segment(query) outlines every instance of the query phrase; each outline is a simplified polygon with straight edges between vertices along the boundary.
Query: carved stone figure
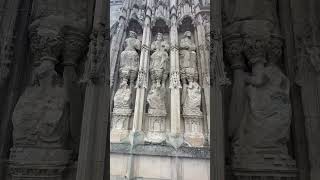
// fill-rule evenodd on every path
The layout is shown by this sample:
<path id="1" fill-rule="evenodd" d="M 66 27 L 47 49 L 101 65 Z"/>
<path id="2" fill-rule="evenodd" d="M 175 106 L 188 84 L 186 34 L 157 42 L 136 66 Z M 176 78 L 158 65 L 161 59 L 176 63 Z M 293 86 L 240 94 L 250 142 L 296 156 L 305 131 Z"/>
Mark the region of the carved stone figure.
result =
<path id="1" fill-rule="evenodd" d="M 114 108 L 117 109 L 130 109 L 131 97 L 131 91 L 127 84 L 122 84 L 116 93 L 114 97 Z"/>
<path id="2" fill-rule="evenodd" d="M 201 89 L 200 85 L 196 82 L 190 82 L 189 86 L 187 88 L 186 94 L 183 105 L 183 114 L 186 115 L 202 115 L 202 113 L 200 109 L 201 105 Z"/>
<path id="3" fill-rule="evenodd" d="M 149 106 L 149 110 L 148 112 L 149 114 L 158 115 L 166 115 L 165 100 L 165 89 L 158 87 L 152 86 L 151 89 L 148 94 L 147 101 Z"/>
<path id="4" fill-rule="evenodd" d="M 141 47 L 141 43 L 140 42 L 137 38 L 137 34 L 133 31 L 129 31 L 129 36 L 125 41 L 125 50 L 121 53 L 120 68 L 120 77 L 122 78 L 121 83 L 123 84 L 127 84 L 129 79 L 130 79 L 130 86 L 133 86 L 133 82 L 134 82 L 137 76 L 139 65 L 139 55 L 137 51 L 139 51 Z"/>
<path id="5" fill-rule="evenodd" d="M 294 168 L 294 162 L 288 154 L 287 145 L 289 138 L 291 119 L 291 107 L 289 93 L 290 84 L 288 79 L 277 66 L 276 63 L 281 57 L 281 45 L 271 49 L 269 56 L 269 61 L 267 65 L 259 70 L 261 71 L 263 77 L 263 81 L 254 81 L 250 78 L 246 80 L 246 104 L 243 121 L 241 122 L 239 134 L 235 139 L 234 147 L 235 157 L 233 162 L 235 167 L 242 168 L 251 168 L 256 169 L 267 168 L 271 168 L 271 169 L 280 167 L 289 168 Z"/>
<path id="6" fill-rule="evenodd" d="M 311 180 L 316 180 L 320 178 L 320 143 L 319 139 L 320 135 L 320 118 L 319 120 L 320 112 L 320 72 L 320 48 L 316 46 L 305 45 L 307 46 L 302 53 L 304 55 L 300 57 L 298 61 L 298 72 L 296 81 L 301 88 L 303 107 L 305 118 L 305 127 L 308 143 L 309 156 L 310 166 L 310 172 Z"/>
<path id="7" fill-rule="evenodd" d="M 186 31 L 184 34 L 184 38 L 180 41 L 180 67 L 181 77 L 183 84 L 187 84 L 187 79 L 190 75 L 192 77 L 197 77 L 197 72 L 196 55 L 196 51 L 195 53 L 196 48 L 195 44 L 192 42 L 191 37 L 191 33 L 190 31 Z"/>
<path id="8" fill-rule="evenodd" d="M 156 84 L 157 87 L 160 87 L 162 82 L 162 86 L 164 86 L 168 75 L 168 63 L 169 57 L 167 52 L 169 49 L 169 45 L 167 41 L 163 39 L 163 35 L 162 33 L 158 33 L 157 35 L 157 39 L 151 44 L 151 50 L 155 52 L 151 55 L 150 66 L 150 72 L 151 76 L 152 84 Z"/>
<path id="9" fill-rule="evenodd" d="M 34 85 L 27 87 L 17 104 L 14 111 L 12 120 L 13 124 L 13 140 L 15 146 L 25 146 L 32 145 L 50 147 L 61 147 L 64 145 L 68 130 L 68 110 L 66 107 L 67 103 L 65 97 L 65 92 L 62 86 L 62 80 L 55 70 L 55 64 L 50 60 L 44 60 L 39 67 L 36 68 L 34 72 Z"/>

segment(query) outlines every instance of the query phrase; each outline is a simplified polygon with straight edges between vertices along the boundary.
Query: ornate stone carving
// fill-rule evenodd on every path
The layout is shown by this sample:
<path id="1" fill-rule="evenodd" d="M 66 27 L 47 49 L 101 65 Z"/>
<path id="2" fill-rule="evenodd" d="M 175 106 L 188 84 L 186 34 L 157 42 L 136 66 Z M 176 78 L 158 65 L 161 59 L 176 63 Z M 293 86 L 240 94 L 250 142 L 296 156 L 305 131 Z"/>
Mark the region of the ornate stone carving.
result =
<path id="1" fill-rule="evenodd" d="M 138 72 L 138 76 L 136 86 L 136 88 L 147 88 L 147 83 L 148 85 L 147 80 L 147 75 L 146 71 L 142 69 L 143 70 L 141 70 Z"/>
<path id="2" fill-rule="evenodd" d="M 170 84 L 169 88 L 171 89 L 172 88 L 181 88 L 180 77 L 179 72 L 175 71 L 176 72 L 171 72 L 170 79 Z"/>
<path id="3" fill-rule="evenodd" d="M 165 89 L 160 87 L 152 86 L 148 94 L 147 100 L 149 107 L 148 113 L 154 115 L 166 115 L 165 98 Z"/>
<path id="4" fill-rule="evenodd" d="M 129 78 L 130 80 L 130 86 L 132 86 L 137 76 L 139 65 L 139 56 L 138 52 L 141 48 L 141 44 L 137 37 L 136 33 L 134 31 L 130 31 L 129 33 L 129 37 L 125 40 L 125 49 L 121 54 L 120 65 L 120 69 L 121 83 L 128 83 Z"/>
<path id="5" fill-rule="evenodd" d="M 131 99 L 131 90 L 128 86 L 127 84 L 121 84 L 119 88 L 114 97 L 114 109 L 118 109 L 117 110 L 118 113 L 120 109 L 130 109 Z"/>
<path id="6" fill-rule="evenodd" d="M 295 163 L 288 154 L 287 147 L 290 129 L 291 119 L 291 109 L 289 93 L 290 86 L 289 81 L 276 64 L 276 63 L 281 57 L 281 43 L 279 47 L 272 43 L 271 46 L 268 57 L 268 64 L 261 69 L 264 78 L 263 82 L 247 81 L 248 85 L 246 91 L 247 94 L 246 107 L 243 121 L 241 123 L 240 129 L 233 147 L 235 154 L 233 164 L 234 168 L 265 169 L 276 169 L 281 168 L 295 170 Z"/>
<path id="7" fill-rule="evenodd" d="M 167 52 L 169 49 L 169 45 L 167 41 L 163 39 L 163 35 L 162 33 L 158 33 L 157 35 L 157 39 L 151 44 L 151 50 L 155 52 L 151 55 L 150 67 L 150 72 L 152 83 L 152 85 L 156 85 L 158 87 L 162 86 L 163 87 L 165 86 L 165 82 L 167 78 L 168 74 L 168 63 L 169 57 Z"/>
<path id="8" fill-rule="evenodd" d="M 186 31 L 184 34 L 184 38 L 180 41 L 180 71 L 181 77 L 183 84 L 186 84 L 188 78 L 197 78 L 198 76 L 196 60 L 196 54 L 195 49 L 196 51 L 196 46 L 191 40 L 191 33 L 190 31 Z"/>
<path id="9" fill-rule="evenodd" d="M 185 98 L 183 101 L 183 114 L 186 115 L 202 115 L 202 113 L 200 109 L 201 105 L 201 88 L 197 82 L 190 82 L 189 87 L 188 85 Z"/>
<path id="10" fill-rule="evenodd" d="M 65 108 L 66 108 L 65 92 L 62 86 L 62 80 L 54 69 L 55 65 L 50 59 L 42 62 L 40 66 L 35 69 L 33 85 L 28 87 L 20 98 L 15 108 L 12 119 L 13 123 L 13 138 L 15 146 L 20 146 L 33 145 L 49 147 L 63 147 L 67 133 L 67 128 L 68 114 Z"/>

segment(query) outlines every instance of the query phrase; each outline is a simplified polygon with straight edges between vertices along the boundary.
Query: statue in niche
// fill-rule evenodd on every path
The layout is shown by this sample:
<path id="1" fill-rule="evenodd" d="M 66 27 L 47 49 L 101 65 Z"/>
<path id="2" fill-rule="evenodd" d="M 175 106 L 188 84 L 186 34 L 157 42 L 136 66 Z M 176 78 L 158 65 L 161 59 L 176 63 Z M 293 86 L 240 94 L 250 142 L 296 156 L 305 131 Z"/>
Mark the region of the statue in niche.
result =
<path id="1" fill-rule="evenodd" d="M 191 80 L 191 77 L 189 80 L 190 82 L 188 86 L 187 87 L 185 96 L 182 103 L 183 103 L 183 114 L 186 115 L 196 115 L 201 116 L 202 114 L 200 107 L 201 109 L 201 89 L 200 85 L 196 82 Z"/>
<path id="2" fill-rule="evenodd" d="M 130 109 L 131 93 L 131 91 L 128 85 L 129 84 L 121 84 L 119 88 L 115 94 L 114 99 L 114 108 L 119 109 Z"/>
<path id="3" fill-rule="evenodd" d="M 55 63 L 51 60 L 43 60 L 39 66 L 34 71 L 33 84 L 26 89 L 16 104 L 12 119 L 13 125 L 13 139 L 15 146 L 24 146 L 33 145 L 49 147 L 62 147 L 67 136 L 68 128 L 69 108 L 68 108 L 65 96 L 65 90 L 63 87 L 63 81 L 61 76 L 59 76 L 55 70 Z"/>
<path id="4" fill-rule="evenodd" d="M 162 89 L 158 87 L 154 86 L 152 86 L 151 89 L 148 94 L 147 100 L 149 107 L 148 113 L 154 115 L 166 115 L 165 100 L 165 91 Z"/>
<path id="5" fill-rule="evenodd" d="M 268 62 L 263 66 L 259 70 L 263 77 L 263 81 L 253 81 L 250 77 L 246 79 L 246 101 L 245 105 L 244 118 L 240 126 L 238 134 L 236 135 L 234 145 L 235 157 L 242 158 L 241 163 L 243 163 L 254 168 L 255 168 L 256 164 L 264 161 L 266 166 L 268 162 L 264 160 L 264 155 L 272 156 L 271 161 L 290 161 L 291 159 L 288 154 L 287 145 L 289 138 L 291 119 L 291 108 L 289 91 L 290 85 L 288 78 L 284 75 L 276 63 L 281 59 L 282 51 L 282 45 L 277 39 L 276 44 L 271 44 L 271 50 L 268 55 Z M 269 162 L 271 166 L 273 166 L 273 162 Z"/>
<path id="6" fill-rule="evenodd" d="M 196 45 L 192 42 L 191 37 L 191 33 L 190 31 L 186 31 L 184 34 L 184 38 L 180 41 L 180 68 L 181 78 L 184 85 L 187 84 L 188 75 L 189 76 L 197 77 L 198 75 L 197 71 L 196 54 L 195 49 L 196 51 Z"/>
<path id="7" fill-rule="evenodd" d="M 121 53 L 120 66 L 120 70 L 121 85 L 119 86 L 124 86 L 124 84 L 128 84 L 129 79 L 130 81 L 129 83 L 131 88 L 134 84 L 134 82 L 137 77 L 137 75 L 139 67 L 139 56 L 138 52 L 141 48 L 141 44 L 140 40 L 137 39 L 137 35 L 134 31 L 130 31 L 129 33 L 129 37 L 125 40 L 125 50 Z"/>
<path id="8" fill-rule="evenodd" d="M 162 32 L 157 34 L 157 38 L 151 45 L 151 50 L 155 52 L 151 55 L 150 67 L 150 72 L 151 76 L 152 86 L 160 87 L 164 87 L 168 74 L 168 63 L 169 57 L 167 52 L 169 49 L 169 43 L 165 40 L 164 40 Z"/>

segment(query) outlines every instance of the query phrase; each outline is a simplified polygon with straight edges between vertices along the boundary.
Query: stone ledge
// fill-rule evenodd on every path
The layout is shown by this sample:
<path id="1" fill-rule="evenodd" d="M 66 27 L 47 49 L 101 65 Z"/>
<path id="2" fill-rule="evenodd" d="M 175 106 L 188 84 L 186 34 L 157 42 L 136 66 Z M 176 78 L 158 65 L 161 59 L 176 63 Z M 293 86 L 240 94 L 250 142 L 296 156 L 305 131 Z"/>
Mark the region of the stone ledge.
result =
<path id="1" fill-rule="evenodd" d="M 164 145 L 136 145 L 132 150 L 132 154 L 135 155 L 140 155 L 161 156 L 173 157 L 190 158 L 210 159 L 210 149 L 206 147 L 201 148 L 197 147 L 181 147 L 176 150 L 172 147 Z M 111 143 L 110 146 L 110 153 L 125 154 L 130 154 L 131 145 L 129 144 Z"/>

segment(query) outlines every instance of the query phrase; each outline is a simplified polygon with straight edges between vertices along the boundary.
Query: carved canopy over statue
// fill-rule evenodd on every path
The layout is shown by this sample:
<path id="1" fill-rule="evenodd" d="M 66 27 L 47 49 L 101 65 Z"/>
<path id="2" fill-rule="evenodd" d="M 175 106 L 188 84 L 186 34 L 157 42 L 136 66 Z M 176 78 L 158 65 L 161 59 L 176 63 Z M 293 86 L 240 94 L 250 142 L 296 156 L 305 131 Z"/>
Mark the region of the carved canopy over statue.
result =
<path id="1" fill-rule="evenodd" d="M 125 50 L 121 53 L 120 66 L 120 77 L 122 78 L 122 82 L 120 83 L 128 83 L 129 78 L 130 80 L 130 86 L 132 86 L 135 79 L 136 79 L 138 71 L 139 65 L 139 55 L 137 51 L 139 51 L 141 47 L 141 41 L 137 39 L 137 35 L 134 31 L 130 31 L 129 33 L 129 37 L 125 40 Z"/>
<path id="2" fill-rule="evenodd" d="M 225 23 L 230 25 L 228 31 L 237 31 L 239 30 L 243 32 L 237 32 L 239 33 L 256 34 L 265 35 L 269 33 L 273 33 L 278 34 L 279 30 L 279 22 L 277 12 L 277 0 L 235 0 L 237 1 L 231 0 L 227 0 L 223 1 L 224 5 L 223 9 L 225 16 Z"/>
<path id="3" fill-rule="evenodd" d="M 164 41 L 163 36 L 162 32 L 157 34 L 157 38 L 151 45 L 151 50 L 155 52 L 151 55 L 150 67 L 150 71 L 151 75 L 152 85 L 156 85 L 157 87 L 161 86 L 160 82 L 161 82 L 163 87 L 165 85 L 165 81 L 167 77 L 168 73 L 168 63 L 169 57 L 167 52 L 169 49 L 169 44 L 165 39 Z"/>

